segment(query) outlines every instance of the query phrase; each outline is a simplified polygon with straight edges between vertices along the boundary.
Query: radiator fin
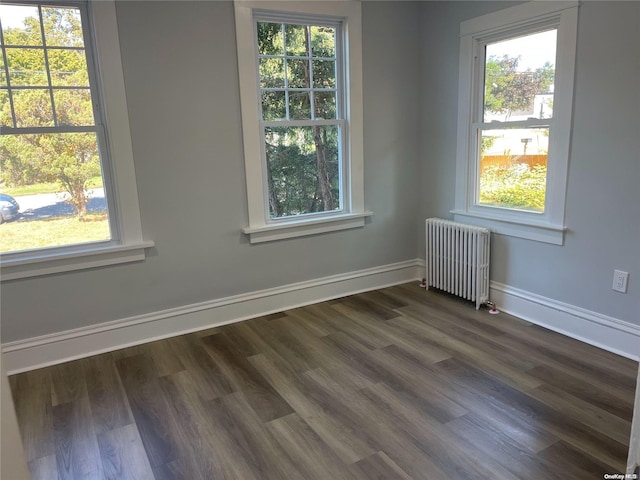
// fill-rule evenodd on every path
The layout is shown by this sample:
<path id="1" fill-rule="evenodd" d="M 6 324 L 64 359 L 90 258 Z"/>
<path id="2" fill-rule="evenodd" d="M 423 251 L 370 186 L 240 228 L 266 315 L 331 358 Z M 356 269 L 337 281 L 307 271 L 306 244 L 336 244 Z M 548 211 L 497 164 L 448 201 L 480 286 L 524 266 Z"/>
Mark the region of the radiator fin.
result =
<path id="1" fill-rule="evenodd" d="M 428 218 L 426 222 L 426 272 L 427 288 L 433 287 L 475 302 L 477 309 L 489 300 L 489 271 L 490 233 L 488 229 L 436 218 Z"/>

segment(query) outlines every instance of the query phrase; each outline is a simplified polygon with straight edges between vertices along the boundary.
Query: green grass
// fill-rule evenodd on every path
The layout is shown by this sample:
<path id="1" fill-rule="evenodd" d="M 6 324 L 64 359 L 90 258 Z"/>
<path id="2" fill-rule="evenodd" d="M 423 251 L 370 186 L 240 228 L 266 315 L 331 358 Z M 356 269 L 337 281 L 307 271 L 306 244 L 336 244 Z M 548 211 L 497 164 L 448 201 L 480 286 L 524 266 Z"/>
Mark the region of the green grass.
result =
<path id="1" fill-rule="evenodd" d="M 5 187 L 1 188 L 1 192 L 12 196 L 21 196 L 37 194 L 50 193 L 57 193 L 62 191 L 62 187 L 56 183 L 41 183 L 39 184 L 29 185 L 14 187 Z"/>
<path id="2" fill-rule="evenodd" d="M 538 165 L 530 166 L 526 164 L 517 164 L 507 168 L 496 166 L 488 166 L 484 168 L 480 178 L 480 204 L 539 212 L 544 212 L 547 165 Z"/>
<path id="3" fill-rule="evenodd" d="M 88 180 L 86 188 L 88 189 L 101 188 L 103 185 L 103 181 L 102 176 L 96 176 Z"/>
<path id="4" fill-rule="evenodd" d="M 64 188 L 57 182 L 51 183 L 41 183 L 37 184 L 13 187 L 8 187 L 4 186 L 0 187 L 0 192 L 10 195 L 14 197 L 38 194 L 55 193 L 63 192 Z M 87 189 L 100 188 L 103 184 L 101 176 L 97 176 L 90 179 L 87 183 Z"/>
<path id="5" fill-rule="evenodd" d="M 0 252 L 4 253 L 43 248 L 48 248 L 66 245 L 109 240 L 110 236 L 107 214 L 89 214 L 84 221 L 80 221 L 76 216 L 57 217 L 44 220 L 32 220 L 28 221 L 22 220 L 7 222 L 0 226 Z"/>

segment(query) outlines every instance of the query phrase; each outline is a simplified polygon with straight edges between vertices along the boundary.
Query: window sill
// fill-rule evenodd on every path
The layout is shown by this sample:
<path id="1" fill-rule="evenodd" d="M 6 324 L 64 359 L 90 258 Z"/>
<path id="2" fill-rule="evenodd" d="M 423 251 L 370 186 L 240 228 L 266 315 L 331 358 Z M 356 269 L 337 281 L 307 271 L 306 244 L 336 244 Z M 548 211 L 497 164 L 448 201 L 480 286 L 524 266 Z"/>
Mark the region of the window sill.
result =
<path id="1" fill-rule="evenodd" d="M 455 221 L 466 223 L 473 225 L 489 228 L 493 233 L 558 245 L 563 245 L 564 239 L 564 233 L 567 229 L 567 227 L 544 222 L 524 221 L 513 218 L 506 218 L 494 217 L 476 213 L 457 210 L 450 211 L 454 216 Z"/>
<path id="2" fill-rule="evenodd" d="M 311 235 L 334 231 L 363 227 L 365 223 L 365 218 L 374 215 L 369 210 L 361 213 L 355 213 L 343 214 L 330 217 L 299 219 L 260 226 L 243 228 L 242 232 L 248 235 L 251 243 L 259 243 L 302 236 Z"/>
<path id="3" fill-rule="evenodd" d="M 29 277 L 33 277 L 118 264 L 141 261 L 145 259 L 145 249 L 153 247 L 155 242 L 149 241 L 143 241 L 135 243 L 115 246 L 86 247 L 66 253 L 44 254 L 35 252 L 30 256 L 22 256 L 18 258 L 2 259 L 1 281 L 6 281 Z"/>

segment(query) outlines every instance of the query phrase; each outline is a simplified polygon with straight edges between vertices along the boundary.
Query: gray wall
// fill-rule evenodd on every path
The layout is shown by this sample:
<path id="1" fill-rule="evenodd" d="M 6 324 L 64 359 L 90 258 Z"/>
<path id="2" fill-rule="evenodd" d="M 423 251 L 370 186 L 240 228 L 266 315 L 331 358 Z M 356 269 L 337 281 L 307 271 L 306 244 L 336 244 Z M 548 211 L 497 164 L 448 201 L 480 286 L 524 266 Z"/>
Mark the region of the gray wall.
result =
<path id="1" fill-rule="evenodd" d="M 497 235 L 493 235 L 491 275 L 493 280 L 556 300 L 640 325 L 640 91 L 637 86 L 640 75 L 640 29 L 640 2 L 604 2 L 588 1 L 580 6 L 573 124 L 566 207 L 566 224 L 569 228 L 564 247 Z M 427 192 L 420 217 L 436 216 L 449 217 L 454 205 L 458 63 L 458 34 L 460 21 L 510 5 L 500 2 L 436 2 L 423 4 L 423 134 L 423 144 L 420 157 L 423 189 Z M 627 295 L 611 291 L 614 268 L 631 272 Z M 419 248 L 423 258 L 424 238 L 421 234 Z"/>
<path id="2" fill-rule="evenodd" d="M 415 227 L 415 195 L 419 179 L 415 173 L 421 104 L 416 97 L 420 91 L 419 43 L 415 41 L 420 19 L 420 4 L 403 2 L 364 4 L 363 13 L 365 168 L 366 207 L 375 213 L 366 228 L 251 246 L 239 230 L 247 224 L 247 213 L 233 8 L 231 1 L 124 2 L 117 5 L 122 54 L 144 236 L 157 244 L 145 262 L 3 283 L 2 288 L 2 342 L 7 342 L 280 285 L 412 259 L 417 251 L 418 233 Z"/>
<path id="3" fill-rule="evenodd" d="M 146 262 L 3 283 L 2 288 L 2 338 L 5 342 L 315 278 L 416 258 L 424 256 L 423 219 L 430 216 L 448 217 L 454 203 L 459 21 L 510 5 L 504 2 L 363 2 L 365 153 L 365 202 L 374 215 L 366 228 L 250 246 L 240 231 L 247 221 L 233 10 L 231 2 L 126 2 L 120 3 L 117 10 L 144 234 L 157 243 Z M 637 324 L 640 307 L 640 186 L 640 132 L 638 82 L 640 71 L 639 43 L 640 3 L 585 2 L 580 8 L 574 127 L 569 175 L 566 222 L 570 230 L 563 247 L 500 236 L 493 237 L 493 280 Z M 631 271 L 628 295 L 611 292 L 613 268 Z"/>

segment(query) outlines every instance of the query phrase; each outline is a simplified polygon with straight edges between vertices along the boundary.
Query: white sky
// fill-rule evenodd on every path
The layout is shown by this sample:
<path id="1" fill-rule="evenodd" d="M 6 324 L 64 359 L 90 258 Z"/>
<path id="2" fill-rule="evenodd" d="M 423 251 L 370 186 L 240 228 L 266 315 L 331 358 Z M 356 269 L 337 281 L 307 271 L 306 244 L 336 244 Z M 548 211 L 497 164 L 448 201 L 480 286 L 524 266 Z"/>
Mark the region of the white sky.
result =
<path id="1" fill-rule="evenodd" d="M 533 71 L 548 62 L 555 66 L 557 30 L 552 30 L 496 43 L 488 44 L 486 50 L 486 57 L 495 56 L 500 58 L 505 55 L 512 57 L 521 55 L 521 59 L 518 67 L 518 71 L 525 71 L 529 69 Z"/>
<path id="2" fill-rule="evenodd" d="M 38 18 L 38 12 L 37 7 L 29 6 L 16 6 L 0 5 L 0 19 L 1 19 L 3 28 L 7 28 L 24 27 L 23 19 L 30 16 Z"/>

